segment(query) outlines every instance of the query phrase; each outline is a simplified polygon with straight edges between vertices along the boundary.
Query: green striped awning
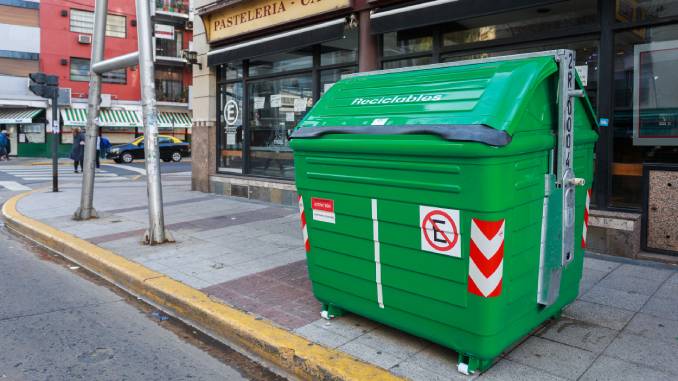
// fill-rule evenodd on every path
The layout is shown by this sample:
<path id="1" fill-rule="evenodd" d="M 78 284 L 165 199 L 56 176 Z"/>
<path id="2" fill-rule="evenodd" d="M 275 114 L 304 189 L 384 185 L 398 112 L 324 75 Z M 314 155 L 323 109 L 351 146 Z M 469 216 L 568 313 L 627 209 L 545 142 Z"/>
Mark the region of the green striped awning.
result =
<path id="1" fill-rule="evenodd" d="M 63 122 L 63 126 L 80 127 L 84 127 L 86 124 L 87 109 L 82 109 L 66 108 L 61 110 L 61 115 Z"/>
<path id="2" fill-rule="evenodd" d="M 32 123 L 35 116 L 40 113 L 44 109 L 30 108 L 25 108 L 23 109 L 0 109 L 0 124 L 19 124 Z"/>
<path id="3" fill-rule="evenodd" d="M 137 112 L 130 110 L 121 110 L 101 109 L 99 115 L 99 125 L 102 127 L 119 127 L 126 128 L 143 127 L 141 119 Z M 85 127 L 87 116 L 87 110 L 85 109 L 66 108 L 61 111 L 62 118 L 64 122 L 64 126 L 72 126 Z"/>
<path id="4" fill-rule="evenodd" d="M 192 122 L 190 114 L 183 112 L 158 112 L 158 128 L 192 128 Z"/>

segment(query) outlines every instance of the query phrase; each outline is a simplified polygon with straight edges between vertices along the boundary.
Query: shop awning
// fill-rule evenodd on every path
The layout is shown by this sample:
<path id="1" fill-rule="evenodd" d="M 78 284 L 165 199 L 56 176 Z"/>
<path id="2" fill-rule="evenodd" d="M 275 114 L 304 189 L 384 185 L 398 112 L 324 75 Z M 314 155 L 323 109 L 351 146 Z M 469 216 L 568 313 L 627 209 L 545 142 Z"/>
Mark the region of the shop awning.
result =
<path id="1" fill-rule="evenodd" d="M 30 108 L 25 108 L 23 109 L 0 109 L 0 124 L 24 124 L 33 122 L 33 118 L 39 114 L 44 109 Z"/>
<path id="2" fill-rule="evenodd" d="M 192 123 L 191 116 L 187 113 L 181 112 L 158 112 L 158 128 L 192 128 Z"/>
<path id="3" fill-rule="evenodd" d="M 409 6 L 387 7 L 380 9 L 371 15 L 371 30 L 372 34 L 378 34 L 450 22 L 515 10 L 562 2 L 563 0 L 497 0 L 489 1 L 467 0 L 437 0 L 433 1 L 421 1 Z"/>
<path id="4" fill-rule="evenodd" d="M 100 111 L 99 120 L 99 125 L 102 127 L 112 127 L 129 128 L 142 127 L 142 122 L 140 117 L 135 111 L 129 110 L 116 110 L 104 109 Z M 65 126 L 78 127 L 85 127 L 87 118 L 87 109 L 66 108 L 61 111 L 61 115 Z"/>
<path id="5" fill-rule="evenodd" d="M 236 60 L 240 60 L 265 55 L 280 53 L 287 51 L 298 49 L 312 45 L 343 38 L 345 30 L 346 19 L 344 18 L 334 20 L 265 37 L 213 50 L 208 53 L 208 65 L 211 66 L 222 64 Z"/>

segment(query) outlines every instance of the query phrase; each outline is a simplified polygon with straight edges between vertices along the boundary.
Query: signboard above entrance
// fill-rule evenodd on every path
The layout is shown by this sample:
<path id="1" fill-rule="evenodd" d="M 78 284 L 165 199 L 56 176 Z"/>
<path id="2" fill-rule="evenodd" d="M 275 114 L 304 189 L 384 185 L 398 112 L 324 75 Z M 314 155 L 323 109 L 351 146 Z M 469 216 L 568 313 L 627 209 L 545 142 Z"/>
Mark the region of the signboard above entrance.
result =
<path id="1" fill-rule="evenodd" d="M 334 11 L 350 7 L 352 0 L 255 0 L 251 1 L 244 1 L 212 12 L 203 16 L 207 30 L 208 43 L 230 38 L 255 31 L 287 23 L 320 14 Z"/>

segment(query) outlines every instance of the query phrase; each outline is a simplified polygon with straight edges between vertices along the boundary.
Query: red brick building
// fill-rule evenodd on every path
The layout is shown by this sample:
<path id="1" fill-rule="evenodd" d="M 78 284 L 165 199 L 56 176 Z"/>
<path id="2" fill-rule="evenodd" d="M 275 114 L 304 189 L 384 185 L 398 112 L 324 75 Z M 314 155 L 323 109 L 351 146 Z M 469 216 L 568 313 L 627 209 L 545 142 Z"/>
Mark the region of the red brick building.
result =
<path id="1" fill-rule="evenodd" d="M 70 105 L 60 105 L 61 122 L 63 127 L 62 144 L 70 144 L 72 128 L 85 126 L 92 34 L 94 19 L 94 0 L 42 0 L 40 4 L 40 71 L 59 76 L 60 87 L 70 89 Z M 161 133 L 174 135 L 183 139 L 189 139 L 191 123 L 189 99 L 192 82 L 191 66 L 182 57 L 182 50 L 188 49 L 192 39 L 192 21 L 189 15 L 189 0 L 155 0 L 155 81 Z M 114 143 L 125 143 L 142 133 L 139 74 L 138 66 L 107 73 L 103 77 L 101 123 L 101 133 L 106 136 Z M 137 50 L 137 24 L 134 0 L 109 0 L 104 57 L 110 58 Z"/>

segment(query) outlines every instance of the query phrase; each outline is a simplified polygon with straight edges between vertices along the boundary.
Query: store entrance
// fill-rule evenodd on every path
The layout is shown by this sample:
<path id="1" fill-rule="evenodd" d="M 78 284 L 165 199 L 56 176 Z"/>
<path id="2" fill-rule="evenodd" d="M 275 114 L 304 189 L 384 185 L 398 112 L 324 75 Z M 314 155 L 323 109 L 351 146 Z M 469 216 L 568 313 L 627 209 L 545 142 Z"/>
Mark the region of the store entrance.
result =
<path id="1" fill-rule="evenodd" d="M 220 103 L 223 109 L 221 113 L 221 131 L 222 137 L 221 154 L 220 171 L 243 174 L 244 163 L 243 155 L 244 132 L 243 115 L 243 86 L 242 82 L 236 82 L 223 85 L 220 92 L 221 96 Z"/>

